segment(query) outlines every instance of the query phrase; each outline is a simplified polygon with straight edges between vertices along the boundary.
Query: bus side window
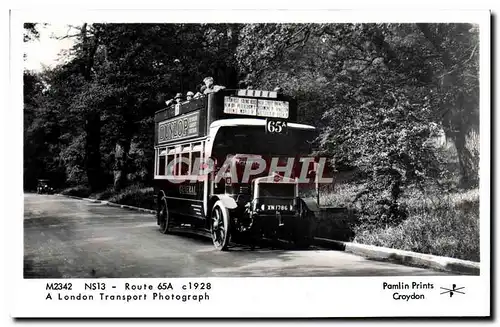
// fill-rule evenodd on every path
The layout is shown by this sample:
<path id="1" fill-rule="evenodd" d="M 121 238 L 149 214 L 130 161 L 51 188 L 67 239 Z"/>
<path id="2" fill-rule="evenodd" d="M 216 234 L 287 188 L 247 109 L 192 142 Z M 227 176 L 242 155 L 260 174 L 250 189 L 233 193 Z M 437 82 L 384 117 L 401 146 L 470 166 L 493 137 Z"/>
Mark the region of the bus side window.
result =
<path id="1" fill-rule="evenodd" d="M 158 174 L 158 175 L 163 176 L 165 175 L 166 160 L 166 156 L 164 155 L 160 155 L 159 157 Z"/>
<path id="2" fill-rule="evenodd" d="M 165 174 L 166 154 L 166 148 L 160 148 L 155 150 L 156 159 L 155 162 L 155 175 L 162 176 L 166 175 Z"/>
<path id="3" fill-rule="evenodd" d="M 167 157 L 167 175 L 171 176 L 174 175 L 174 167 L 173 163 L 175 156 L 176 155 L 170 154 Z"/>
<path id="4" fill-rule="evenodd" d="M 200 142 L 201 143 L 194 143 L 193 146 L 191 154 L 190 167 L 190 174 L 193 175 L 200 175 L 200 171 L 204 168 L 202 166 L 203 162 L 201 161 L 204 143 Z"/>
<path id="5" fill-rule="evenodd" d="M 199 170 L 201 170 L 201 167 L 200 167 L 202 163 L 200 160 L 201 156 L 201 152 L 195 151 L 197 152 L 192 152 L 191 157 L 191 172 L 189 172 L 193 175 L 199 175 Z"/>
<path id="6" fill-rule="evenodd" d="M 189 153 L 181 153 L 183 154 L 179 154 L 178 161 L 177 173 L 182 176 L 190 174 L 189 173 Z"/>
<path id="7" fill-rule="evenodd" d="M 179 176 L 183 176 L 188 175 L 189 169 L 189 160 L 190 144 L 186 144 L 182 145 L 178 145 L 175 147 L 176 151 L 176 156 L 175 175 Z"/>

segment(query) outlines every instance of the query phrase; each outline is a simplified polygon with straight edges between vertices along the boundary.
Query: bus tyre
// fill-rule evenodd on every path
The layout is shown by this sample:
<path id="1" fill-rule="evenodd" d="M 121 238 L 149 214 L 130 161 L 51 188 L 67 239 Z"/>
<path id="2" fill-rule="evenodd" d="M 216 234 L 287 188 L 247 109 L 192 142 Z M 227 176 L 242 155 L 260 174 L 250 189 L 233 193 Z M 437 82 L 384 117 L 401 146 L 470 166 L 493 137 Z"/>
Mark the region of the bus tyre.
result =
<path id="1" fill-rule="evenodd" d="M 230 218 L 229 211 L 223 204 L 219 199 L 214 205 L 211 212 L 211 234 L 214 246 L 218 250 L 223 251 L 227 250 L 230 240 Z"/>
<path id="2" fill-rule="evenodd" d="M 169 214 L 167 203 L 165 198 L 161 199 L 157 210 L 158 219 L 161 233 L 166 234 L 170 233 L 171 225 L 171 219 L 170 212 Z"/>

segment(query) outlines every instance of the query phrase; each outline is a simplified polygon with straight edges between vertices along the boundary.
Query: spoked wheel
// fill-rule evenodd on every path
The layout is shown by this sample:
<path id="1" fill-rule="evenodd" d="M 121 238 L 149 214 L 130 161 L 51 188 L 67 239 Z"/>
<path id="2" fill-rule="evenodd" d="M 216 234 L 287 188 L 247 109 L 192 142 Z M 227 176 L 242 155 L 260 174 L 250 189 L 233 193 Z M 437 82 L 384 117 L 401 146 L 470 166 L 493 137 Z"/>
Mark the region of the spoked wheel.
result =
<path id="1" fill-rule="evenodd" d="M 223 205 L 221 201 L 217 201 L 214 206 L 212 210 L 211 217 L 211 234 L 214 246 L 218 250 L 223 251 L 227 250 L 229 244 L 230 238 L 230 225 L 229 212 L 227 208 Z"/>
<path id="2" fill-rule="evenodd" d="M 168 209 L 166 199 L 162 199 L 158 208 L 158 209 L 157 213 L 159 222 L 160 230 L 161 233 L 166 234 L 170 233 L 171 218 Z"/>

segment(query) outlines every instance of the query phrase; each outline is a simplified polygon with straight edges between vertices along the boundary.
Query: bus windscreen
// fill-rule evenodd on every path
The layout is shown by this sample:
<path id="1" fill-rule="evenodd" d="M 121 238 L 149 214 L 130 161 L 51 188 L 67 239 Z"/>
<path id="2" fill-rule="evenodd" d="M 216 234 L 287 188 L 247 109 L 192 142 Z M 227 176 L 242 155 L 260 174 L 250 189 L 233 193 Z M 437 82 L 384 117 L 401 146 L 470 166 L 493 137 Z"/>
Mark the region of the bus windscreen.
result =
<path id="1" fill-rule="evenodd" d="M 310 153 L 312 142 L 316 136 L 316 132 L 311 130 L 289 129 L 288 133 L 284 135 L 266 134 L 262 126 L 224 126 L 219 130 L 215 139 L 213 151 L 221 154 L 226 153 L 228 154 L 235 153 L 256 154 L 266 156 L 283 156 L 306 155 Z"/>

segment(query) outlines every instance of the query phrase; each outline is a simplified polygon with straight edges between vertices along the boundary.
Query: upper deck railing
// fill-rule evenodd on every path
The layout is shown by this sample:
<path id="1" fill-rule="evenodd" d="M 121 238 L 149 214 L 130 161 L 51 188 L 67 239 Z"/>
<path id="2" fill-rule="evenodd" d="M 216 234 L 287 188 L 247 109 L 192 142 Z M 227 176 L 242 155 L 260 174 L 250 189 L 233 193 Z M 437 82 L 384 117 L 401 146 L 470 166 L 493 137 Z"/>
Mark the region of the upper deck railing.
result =
<path id="1" fill-rule="evenodd" d="M 176 104 L 155 112 L 155 144 L 166 143 L 183 139 L 202 136 L 206 135 L 212 122 L 222 119 L 235 118 L 255 118 L 259 119 L 274 118 L 282 119 L 291 122 L 296 122 L 297 112 L 296 102 L 293 98 L 274 91 L 237 89 L 224 89 L 214 93 L 211 93 Z"/>

